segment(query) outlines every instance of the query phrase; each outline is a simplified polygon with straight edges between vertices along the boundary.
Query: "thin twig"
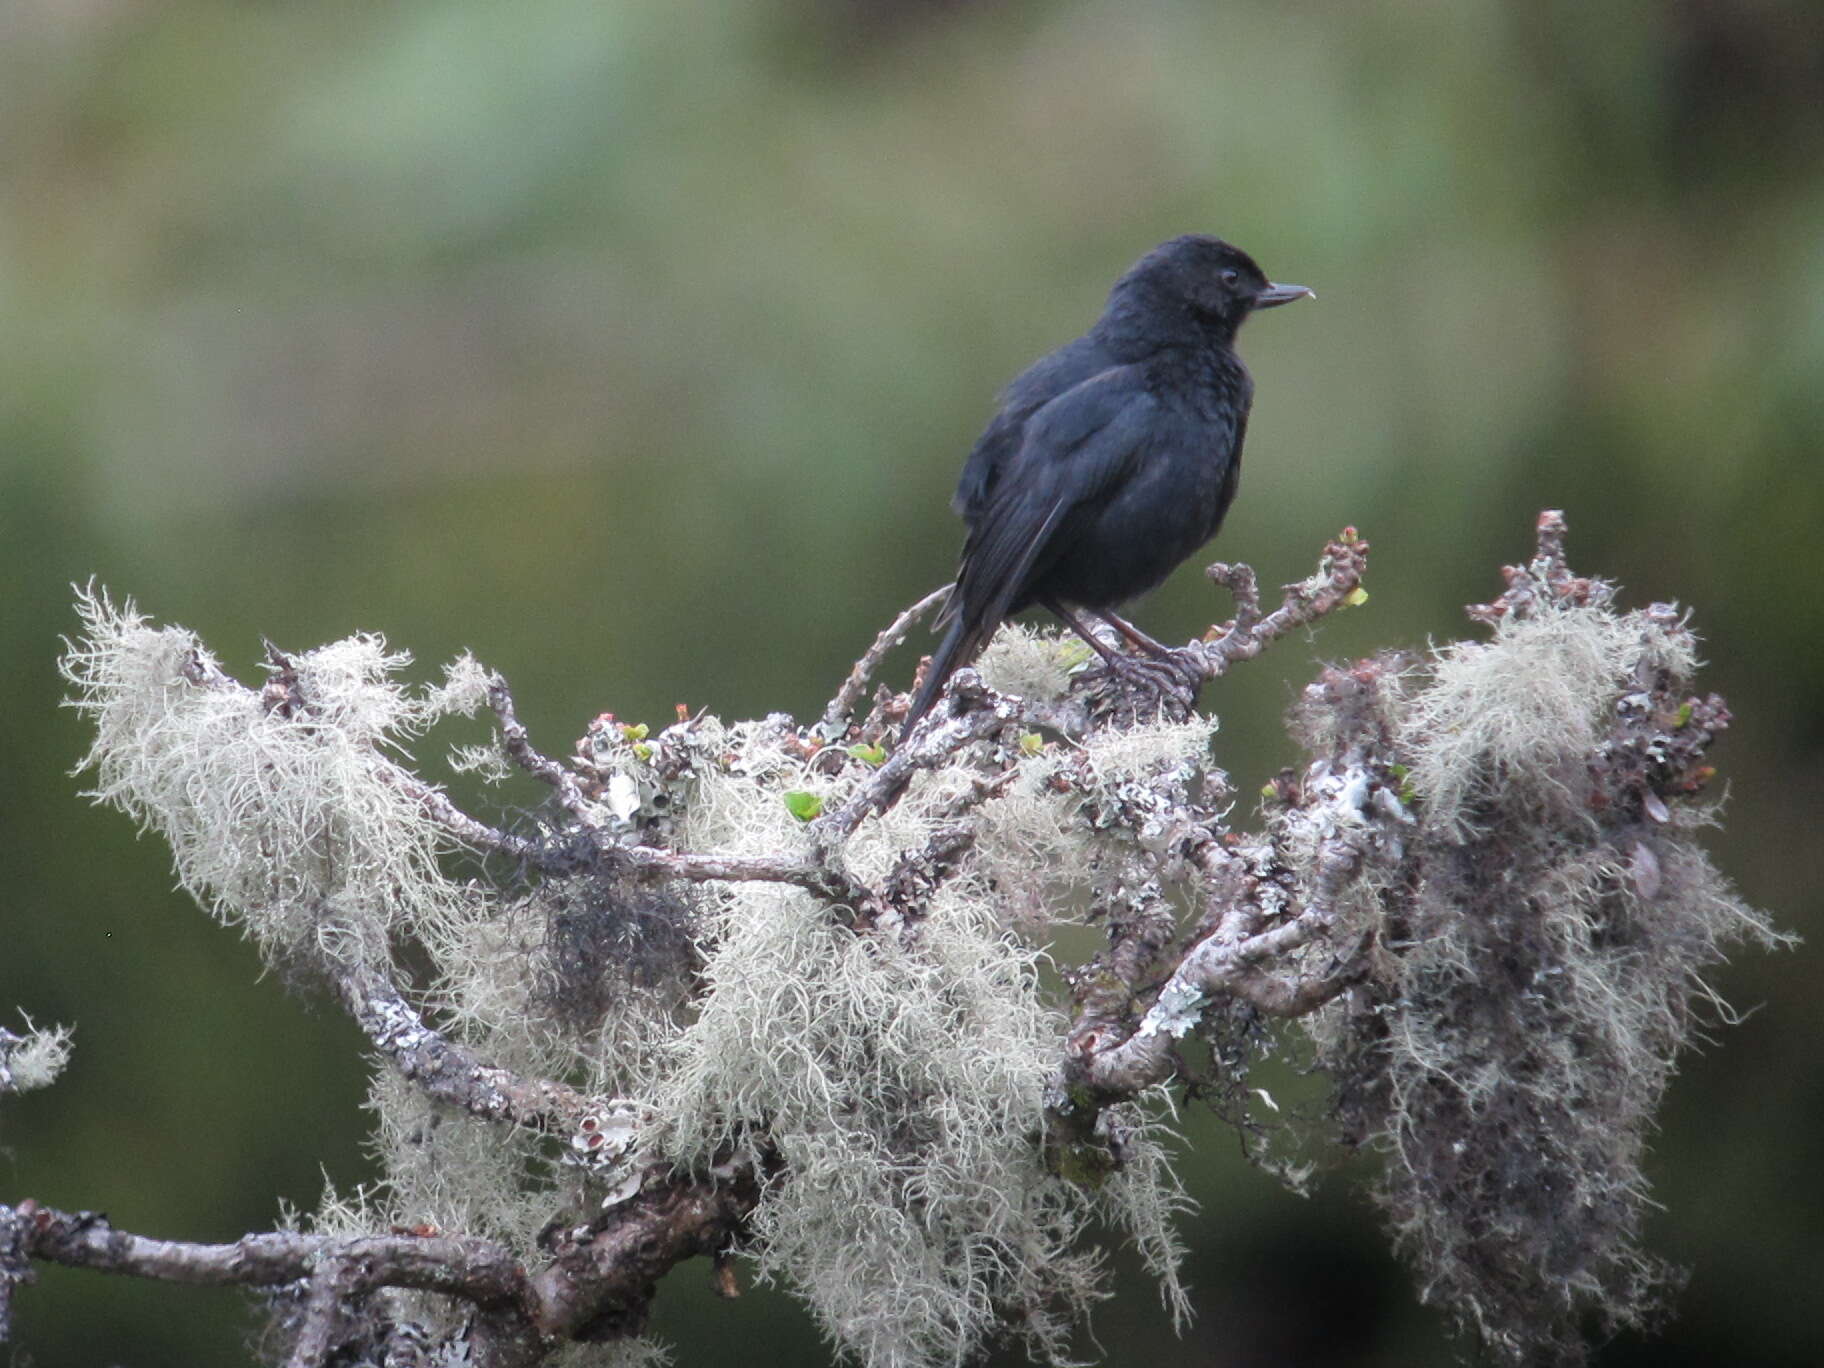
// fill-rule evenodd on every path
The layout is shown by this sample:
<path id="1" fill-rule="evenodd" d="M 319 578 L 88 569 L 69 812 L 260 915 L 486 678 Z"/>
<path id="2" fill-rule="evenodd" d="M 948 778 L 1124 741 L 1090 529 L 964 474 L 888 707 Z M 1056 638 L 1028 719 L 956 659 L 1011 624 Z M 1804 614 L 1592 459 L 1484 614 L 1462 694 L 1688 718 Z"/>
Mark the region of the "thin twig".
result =
<path id="1" fill-rule="evenodd" d="M 603 848 L 632 875 L 645 878 L 676 878 L 696 882 L 772 882 L 796 884 L 822 896 L 856 897 L 858 888 L 841 875 L 808 861 L 781 856 L 739 856 L 674 851 L 655 846 L 621 845 L 587 819 L 583 825 L 600 839 Z M 503 854 L 541 868 L 553 864 L 553 856 L 539 841 L 501 831 L 463 812 L 444 793 L 405 771 L 389 766 L 379 771 L 386 781 L 417 800 L 427 817 L 465 844 Z M 568 856 L 557 859 L 559 867 L 569 868 Z"/>
<path id="2" fill-rule="evenodd" d="M 589 807 L 574 776 L 561 763 L 543 754 L 531 745 L 528 729 L 517 718 L 513 699 L 503 675 L 494 674 L 487 691 L 489 705 L 497 720 L 504 748 L 509 758 L 524 771 L 550 786 L 554 791 L 561 806 L 580 821 L 589 822 Z"/>
<path id="3" fill-rule="evenodd" d="M 470 848 L 491 851 L 514 859 L 537 863 L 544 853 L 539 843 L 531 839 L 506 832 L 471 816 L 462 810 L 440 789 L 405 770 L 389 763 L 382 763 L 374 767 L 374 773 L 383 781 L 416 801 L 425 817 L 446 831 L 449 835 Z"/>
<path id="4" fill-rule="evenodd" d="M 1193 643 L 1191 649 L 1200 655 L 1206 680 L 1223 676 L 1237 661 L 1258 656 L 1272 641 L 1312 623 L 1345 604 L 1359 589 L 1366 572 L 1369 544 L 1348 527 L 1337 540 L 1328 543 L 1316 574 L 1285 588 L 1281 607 L 1261 618 L 1258 591 L 1253 571 L 1248 567 L 1219 564 L 1208 567 L 1211 578 L 1230 588 L 1236 599 L 1237 617 L 1214 641 Z"/>
<path id="5" fill-rule="evenodd" d="M 873 674 L 886 654 L 902 642 L 916 623 L 926 614 L 950 596 L 953 586 L 946 585 L 925 596 L 904 611 L 884 630 L 855 664 L 843 684 L 824 710 L 821 723 L 826 730 L 835 730 L 852 714 Z"/>
<path id="6" fill-rule="evenodd" d="M 984 687 L 972 670 L 958 672 L 950 686 L 951 715 L 930 718 L 876 770 L 870 780 L 840 805 L 815 819 L 810 830 L 820 852 L 828 853 L 841 845 L 872 812 L 886 810 L 897 798 L 916 771 L 944 763 L 959 747 L 988 735 L 1006 724 L 1008 717 L 1000 699 Z"/>
<path id="7" fill-rule="evenodd" d="M 1086 1084 L 1103 1098 L 1130 1097 L 1169 1077 L 1172 1071 L 1172 1045 L 1180 1030 L 1173 1023 L 1193 1017 L 1200 1005 L 1221 992 L 1253 1002 L 1256 997 L 1278 1002 L 1284 995 L 1266 991 L 1255 968 L 1263 962 L 1302 947 L 1329 928 L 1328 914 L 1320 909 L 1308 909 L 1292 921 L 1236 943 L 1222 943 L 1211 934 L 1186 953 L 1136 1030 L 1124 1041 L 1101 1049 L 1099 1037 L 1088 1041 L 1093 1051 L 1071 1062 L 1070 1080 Z"/>

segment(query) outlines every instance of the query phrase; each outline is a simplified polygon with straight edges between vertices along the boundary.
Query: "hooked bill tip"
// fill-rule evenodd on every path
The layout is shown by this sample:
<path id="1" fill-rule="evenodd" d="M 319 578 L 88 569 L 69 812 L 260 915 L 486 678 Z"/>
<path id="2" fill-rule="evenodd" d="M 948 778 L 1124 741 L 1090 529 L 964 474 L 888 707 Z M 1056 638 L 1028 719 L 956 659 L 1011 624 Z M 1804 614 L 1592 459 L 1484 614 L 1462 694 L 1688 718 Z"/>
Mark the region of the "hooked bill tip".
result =
<path id="1" fill-rule="evenodd" d="M 1315 299 L 1316 295 L 1315 291 L 1305 286 L 1293 284 L 1270 283 L 1257 297 L 1254 305 L 1256 309 L 1274 307 L 1305 298 Z"/>

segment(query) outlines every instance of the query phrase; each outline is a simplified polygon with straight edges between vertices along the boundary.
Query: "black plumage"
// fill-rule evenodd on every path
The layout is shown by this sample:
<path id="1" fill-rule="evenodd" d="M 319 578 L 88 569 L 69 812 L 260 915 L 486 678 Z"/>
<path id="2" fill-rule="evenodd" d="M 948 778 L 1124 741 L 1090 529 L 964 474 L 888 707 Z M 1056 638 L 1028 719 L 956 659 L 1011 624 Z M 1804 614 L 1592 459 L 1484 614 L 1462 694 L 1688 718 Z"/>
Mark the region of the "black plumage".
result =
<path id="1" fill-rule="evenodd" d="M 1113 287 L 1101 317 L 1086 334 L 1042 358 L 1011 383 L 965 465 L 953 504 L 969 526 L 954 593 L 944 611 L 949 627 L 907 716 L 906 732 L 933 706 L 950 674 L 974 659 L 1006 617 L 1032 605 L 1048 607 L 1107 658 L 1108 650 L 1083 628 L 1073 609 L 1086 609 L 1106 618 L 1143 650 L 1163 650 L 1109 610 L 1154 588 L 1217 531 L 1236 491 L 1253 383 L 1233 348 L 1237 331 L 1250 312 L 1312 295 L 1304 286 L 1271 284 L 1248 254 L 1213 237 L 1188 235 L 1164 243 L 1137 262 Z"/>

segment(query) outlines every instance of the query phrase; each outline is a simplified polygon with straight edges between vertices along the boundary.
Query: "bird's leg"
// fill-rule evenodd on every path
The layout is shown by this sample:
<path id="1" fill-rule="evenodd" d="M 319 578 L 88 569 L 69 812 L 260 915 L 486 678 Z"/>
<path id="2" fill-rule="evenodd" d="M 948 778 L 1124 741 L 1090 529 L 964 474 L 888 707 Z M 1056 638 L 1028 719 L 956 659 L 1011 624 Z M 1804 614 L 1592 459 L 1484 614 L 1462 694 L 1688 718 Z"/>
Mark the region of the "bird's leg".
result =
<path id="1" fill-rule="evenodd" d="M 1108 647 L 1075 615 L 1056 599 L 1048 598 L 1042 601 L 1042 605 L 1093 648 L 1111 671 L 1119 672 L 1130 658 L 1122 656 Z"/>
<path id="2" fill-rule="evenodd" d="M 1103 660 L 1108 675 L 1130 687 L 1142 689 L 1160 699 L 1175 698 L 1187 709 L 1193 705 L 1202 681 L 1201 670 L 1186 667 L 1181 654 L 1157 642 L 1115 615 L 1104 610 L 1096 610 L 1096 615 L 1148 653 L 1145 657 L 1114 652 L 1094 635 L 1079 617 L 1052 597 L 1040 602 L 1096 650 Z"/>
<path id="3" fill-rule="evenodd" d="M 1203 670 L 1201 661 L 1188 655 L 1184 650 L 1168 646 L 1145 633 L 1121 616 L 1107 609 L 1098 609 L 1095 613 L 1136 647 L 1150 658 L 1150 662 L 1168 668 L 1175 679 L 1190 689 L 1193 698 L 1203 682 Z"/>
<path id="4" fill-rule="evenodd" d="M 1136 648 L 1156 659 L 1169 660 L 1175 658 L 1175 650 L 1151 637 L 1121 616 L 1108 609 L 1095 610 L 1097 616 L 1107 623 Z"/>

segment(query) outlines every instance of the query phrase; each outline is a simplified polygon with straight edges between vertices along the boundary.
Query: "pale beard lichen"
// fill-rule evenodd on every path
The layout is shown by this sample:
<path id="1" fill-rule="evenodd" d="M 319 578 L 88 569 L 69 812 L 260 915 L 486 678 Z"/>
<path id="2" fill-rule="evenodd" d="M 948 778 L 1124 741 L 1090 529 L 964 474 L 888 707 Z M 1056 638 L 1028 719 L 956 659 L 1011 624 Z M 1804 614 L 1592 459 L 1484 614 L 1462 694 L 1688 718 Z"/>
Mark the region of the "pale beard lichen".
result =
<path id="1" fill-rule="evenodd" d="M 49 1086 L 66 1067 L 71 1056 L 73 1032 L 69 1027 L 36 1028 L 30 1019 L 25 1018 L 23 1035 L 0 1027 L 0 1096 L 36 1090 Z"/>
<path id="2" fill-rule="evenodd" d="M 1037 949 L 1010 932 L 999 878 L 1033 880 L 1032 852 L 1042 848 L 1054 856 L 1051 879 L 1085 884 L 1092 844 L 1068 805 L 1016 779 L 980 811 L 984 863 L 943 884 L 916 922 L 861 931 L 803 891 L 747 884 L 709 899 L 696 1019 L 676 1039 L 672 1070 L 653 1098 L 664 1156 L 682 1167 L 701 1167 L 740 1152 L 777 1171 L 751 1221 L 758 1274 L 797 1288 L 834 1342 L 875 1368 L 951 1363 L 967 1358 L 1013 1314 L 1033 1350 L 1051 1361 L 1064 1357 L 1072 1324 L 1101 1293 L 1095 1257 L 1076 1250 L 1086 1222 L 1097 1209 L 1131 1232 L 1176 1311 L 1184 1307 L 1170 1218 L 1185 1202 L 1152 1128 L 1135 1108 L 1126 1142 L 1133 1161 L 1098 1193 L 1054 1177 L 1043 1164 L 1044 1096 L 1064 1021 L 1042 996 Z M 772 751 L 764 731 L 736 729 L 728 738 L 737 759 L 701 781 L 687 816 L 687 841 L 713 849 L 792 850 L 805 836 L 779 797 L 786 788 L 815 791 L 833 805 L 866 773 L 823 776 Z M 865 825 L 843 850 L 850 869 L 878 878 L 898 853 L 921 847 L 971 779 L 962 764 L 923 776 L 884 819 Z M 1041 776 L 1052 760 L 1025 760 Z"/>
<path id="3" fill-rule="evenodd" d="M 974 665 L 984 682 L 994 691 L 1037 701 L 1060 697 L 1066 692 L 1074 674 L 1095 659 L 1092 648 L 1074 636 L 1038 631 L 1017 623 L 1005 623 L 997 632 Z"/>
<path id="4" fill-rule="evenodd" d="M 700 1166 L 744 1149 L 778 1170 L 752 1220 L 759 1276 L 786 1279 L 805 1297 L 832 1338 L 871 1366 L 939 1364 L 965 1358 L 1013 1312 L 1035 1351 L 1055 1360 L 1065 1352 L 1070 1325 L 1097 1294 L 1096 1259 L 1073 1250 L 1094 1204 L 1091 1195 L 1047 1173 L 1039 1151 L 1045 1089 L 1061 1024 L 1038 996 L 1033 958 L 967 899 L 939 899 L 914 930 L 865 936 L 832 922 L 804 893 L 780 892 L 738 901 L 707 964 L 701 1015 L 678 1041 L 677 1068 L 654 1100 L 666 1123 L 663 1152 L 677 1164 Z M 1164 1222 L 1180 1197 L 1150 1135 L 1134 1137 L 1139 1160 L 1106 1196 L 1115 1213 L 1140 1223 L 1143 1248 L 1176 1296 L 1176 1246 Z"/>
<path id="5" fill-rule="evenodd" d="M 121 808 L 170 842 L 180 884 L 224 922 L 244 928 L 273 963 L 310 967 L 384 957 L 388 937 L 404 927 L 424 935 L 460 916 L 470 892 L 446 878 L 438 854 L 454 845 L 413 798 L 388 780 L 393 763 L 381 749 L 419 731 L 447 709 L 473 704 L 461 686 L 415 698 L 393 677 L 409 660 L 373 636 L 358 636 L 300 655 L 261 692 L 229 681 L 195 636 L 179 628 L 153 628 L 130 605 L 116 606 L 100 593 L 86 591 L 77 602 L 87 635 L 65 655 L 63 670 L 77 691 L 73 704 L 90 716 L 97 736 L 81 766 L 97 776 L 93 797 Z"/>

